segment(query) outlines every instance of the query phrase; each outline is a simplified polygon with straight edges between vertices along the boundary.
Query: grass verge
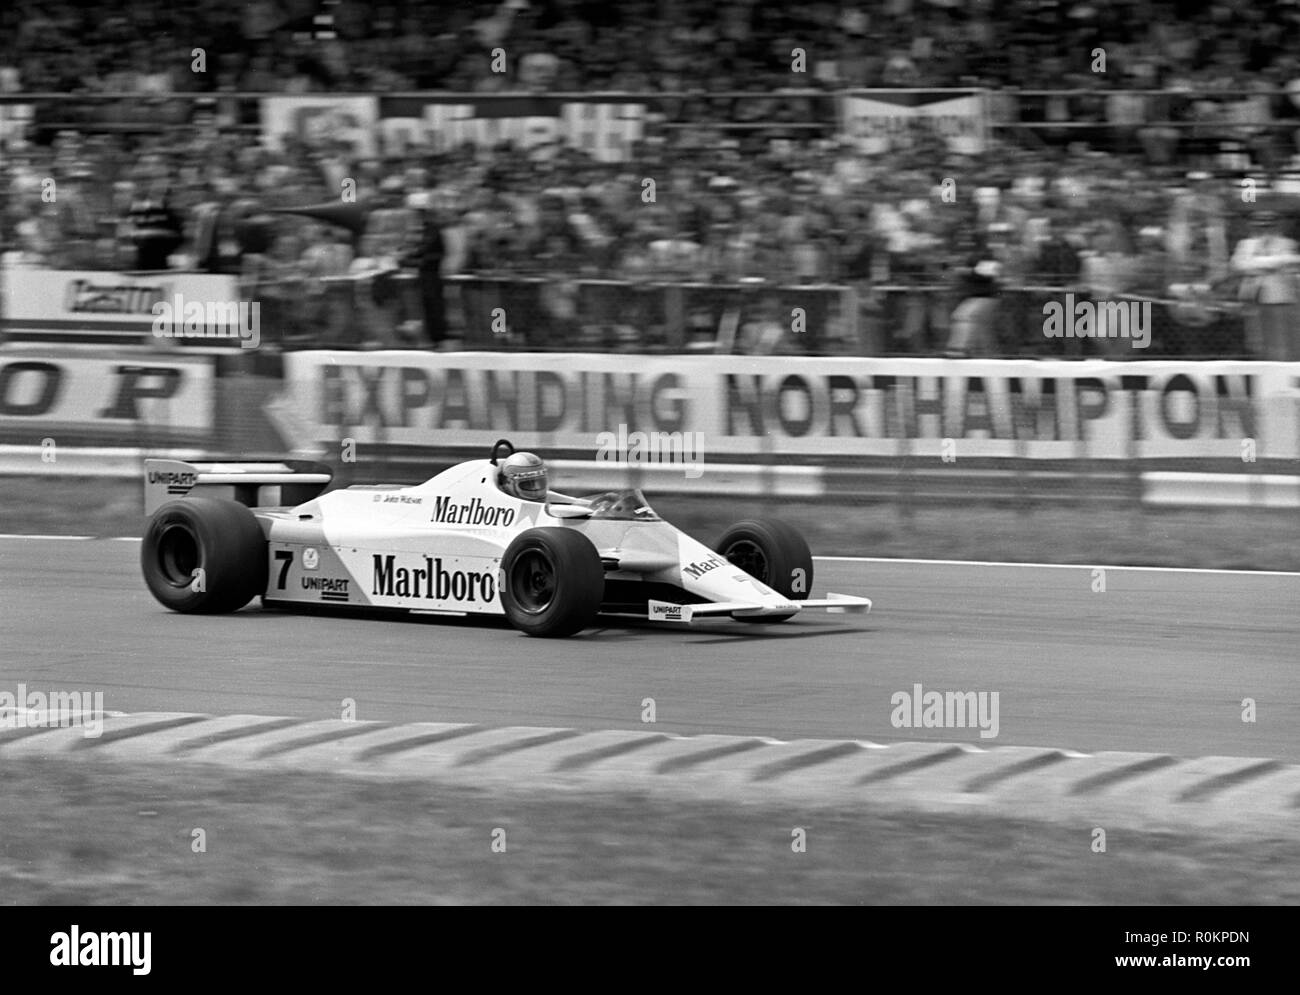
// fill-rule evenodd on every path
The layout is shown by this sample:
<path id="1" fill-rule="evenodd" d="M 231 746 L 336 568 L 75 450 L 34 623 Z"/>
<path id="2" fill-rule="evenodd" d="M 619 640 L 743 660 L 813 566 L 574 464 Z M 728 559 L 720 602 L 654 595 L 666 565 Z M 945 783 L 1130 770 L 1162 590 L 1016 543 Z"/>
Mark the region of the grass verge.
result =
<path id="1" fill-rule="evenodd" d="M 1051 824 L 1009 819 L 876 811 L 864 806 L 834 810 L 674 801 L 636 793 L 537 794 L 483 791 L 428 782 L 366 780 L 298 772 L 243 772 L 208 766 L 101 765 L 93 761 L 30 759 L 0 764 L 0 900 L 7 904 L 210 904 L 539 903 L 642 904 L 751 903 L 1296 904 L 1300 885 L 1292 872 L 1300 857 L 1297 840 L 1230 841 L 1209 837 L 1110 830 L 1105 853 L 1092 853 L 1092 826 Z M 791 849 L 796 827 L 806 831 L 806 853 Z M 505 852 L 492 852 L 493 831 L 504 830 Z M 194 852 L 196 828 L 204 831 L 206 852 Z"/>

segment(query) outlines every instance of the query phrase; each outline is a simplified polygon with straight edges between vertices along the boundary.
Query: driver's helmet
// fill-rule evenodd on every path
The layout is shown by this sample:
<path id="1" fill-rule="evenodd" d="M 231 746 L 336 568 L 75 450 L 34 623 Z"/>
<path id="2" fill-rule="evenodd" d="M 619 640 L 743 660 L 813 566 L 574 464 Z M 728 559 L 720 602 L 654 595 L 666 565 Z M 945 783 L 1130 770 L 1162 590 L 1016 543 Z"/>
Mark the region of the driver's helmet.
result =
<path id="1" fill-rule="evenodd" d="M 498 482 L 501 489 L 507 493 L 524 500 L 543 502 L 548 498 L 548 476 L 545 462 L 535 454 L 527 452 L 516 452 L 504 460 L 500 468 Z"/>

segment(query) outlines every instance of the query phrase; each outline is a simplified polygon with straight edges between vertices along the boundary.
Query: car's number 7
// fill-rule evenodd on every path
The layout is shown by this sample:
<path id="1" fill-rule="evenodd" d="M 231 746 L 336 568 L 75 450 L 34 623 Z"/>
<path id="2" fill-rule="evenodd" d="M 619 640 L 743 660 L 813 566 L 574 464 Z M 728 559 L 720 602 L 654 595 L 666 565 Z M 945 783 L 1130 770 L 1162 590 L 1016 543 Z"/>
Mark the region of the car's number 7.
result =
<path id="1" fill-rule="evenodd" d="M 287 575 L 293 560 L 293 552 L 286 550 L 280 550 L 275 552 L 275 559 L 281 562 L 281 566 L 278 578 L 277 585 L 277 590 L 285 590 Z"/>

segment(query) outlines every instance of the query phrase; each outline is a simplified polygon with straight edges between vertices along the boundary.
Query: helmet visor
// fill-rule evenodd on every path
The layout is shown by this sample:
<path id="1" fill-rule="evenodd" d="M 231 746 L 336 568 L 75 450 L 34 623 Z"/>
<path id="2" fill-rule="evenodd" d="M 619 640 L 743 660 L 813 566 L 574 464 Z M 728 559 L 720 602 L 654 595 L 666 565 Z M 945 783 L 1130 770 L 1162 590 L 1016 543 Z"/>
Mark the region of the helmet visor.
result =
<path id="1" fill-rule="evenodd" d="M 544 501 L 548 491 L 546 471 L 542 470 L 516 476 L 512 479 L 517 493 L 522 498 L 537 501 Z"/>

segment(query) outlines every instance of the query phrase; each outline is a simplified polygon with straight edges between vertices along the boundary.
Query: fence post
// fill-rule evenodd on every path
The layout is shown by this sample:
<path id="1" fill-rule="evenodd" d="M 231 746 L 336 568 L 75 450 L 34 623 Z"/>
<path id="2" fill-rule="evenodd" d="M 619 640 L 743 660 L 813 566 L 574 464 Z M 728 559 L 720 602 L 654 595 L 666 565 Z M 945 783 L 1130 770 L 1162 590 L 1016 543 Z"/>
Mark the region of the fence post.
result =
<path id="1" fill-rule="evenodd" d="M 915 471 L 913 464 L 913 440 L 909 437 L 899 435 L 898 442 L 899 472 L 896 477 L 897 485 L 894 498 L 900 523 L 909 536 L 912 531 L 914 511 Z"/>
<path id="2" fill-rule="evenodd" d="M 661 284 L 665 291 L 664 304 L 666 338 L 668 347 L 673 351 L 681 351 L 685 343 L 684 324 L 684 293 L 682 287 L 675 283 Z"/>
<path id="3" fill-rule="evenodd" d="M 760 502 L 765 506 L 770 506 L 776 498 L 776 485 L 777 477 L 774 469 L 776 461 L 775 448 L 771 433 L 765 433 L 762 437 L 760 448 L 760 455 L 762 470 L 760 490 Z"/>
<path id="4" fill-rule="evenodd" d="M 859 310 L 859 297 L 856 287 L 852 285 L 845 285 L 841 291 L 841 328 L 848 343 L 852 343 L 852 354 L 857 355 L 860 351 L 860 330 L 861 324 Z"/>
<path id="5" fill-rule="evenodd" d="M 1029 453 L 1029 441 L 1021 435 L 1020 427 L 1016 423 L 1016 410 L 1013 401 L 1009 406 L 1014 456 L 1012 461 L 1017 490 L 1020 496 L 1020 508 L 1027 517 L 1035 513 L 1038 497 L 1035 492 Z"/>
<path id="6" fill-rule="evenodd" d="M 1076 425 L 1076 438 L 1074 448 L 1075 486 L 1077 507 L 1086 508 L 1088 503 L 1088 490 L 1091 472 L 1089 464 L 1088 447 L 1081 426 Z"/>
<path id="7" fill-rule="evenodd" d="M 1132 512 L 1134 523 L 1139 533 L 1144 532 L 1145 512 L 1145 507 L 1142 483 L 1142 469 L 1139 454 L 1136 433 L 1130 430 L 1126 440 L 1125 461 L 1131 493 L 1136 496 L 1135 507 Z M 1140 403 L 1136 398 L 1133 403 Z"/>

